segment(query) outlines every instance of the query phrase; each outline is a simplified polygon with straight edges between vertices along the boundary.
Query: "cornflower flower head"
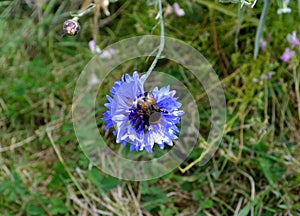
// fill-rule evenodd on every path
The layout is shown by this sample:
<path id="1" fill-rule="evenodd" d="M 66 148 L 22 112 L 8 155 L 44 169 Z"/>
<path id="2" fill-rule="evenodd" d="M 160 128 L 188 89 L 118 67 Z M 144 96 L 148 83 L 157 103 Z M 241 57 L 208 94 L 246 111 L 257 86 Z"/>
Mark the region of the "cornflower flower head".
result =
<path id="1" fill-rule="evenodd" d="M 184 113 L 184 111 L 180 110 L 181 105 L 174 96 L 176 92 L 174 90 L 170 92 L 170 86 L 160 88 L 156 87 L 150 92 L 145 92 L 144 89 L 145 76 L 139 77 L 138 73 L 134 71 L 133 76 L 127 74 L 122 76 L 121 80 L 115 82 L 110 91 L 111 96 L 107 95 L 108 103 L 104 104 L 108 109 L 104 114 L 102 120 L 104 120 L 106 124 L 105 131 L 114 126 L 113 134 L 116 136 L 116 142 L 121 143 L 124 148 L 128 142 L 130 145 L 130 151 L 134 150 L 139 151 L 145 150 L 151 153 L 155 143 L 163 150 L 165 144 L 172 146 L 173 144 L 172 140 L 179 138 L 176 135 L 179 131 L 176 125 L 180 123 L 180 118 Z"/>

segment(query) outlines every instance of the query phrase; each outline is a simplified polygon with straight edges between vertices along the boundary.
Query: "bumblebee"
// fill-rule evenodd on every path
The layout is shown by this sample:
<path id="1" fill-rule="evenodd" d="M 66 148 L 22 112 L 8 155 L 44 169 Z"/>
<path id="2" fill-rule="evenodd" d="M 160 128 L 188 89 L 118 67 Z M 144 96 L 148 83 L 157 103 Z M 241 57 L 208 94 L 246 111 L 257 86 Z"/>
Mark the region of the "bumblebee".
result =
<path id="1" fill-rule="evenodd" d="M 169 114 L 169 112 L 164 109 L 158 107 L 157 104 L 157 103 L 152 93 L 150 92 L 145 92 L 138 97 L 134 104 L 135 108 L 136 108 L 141 111 L 140 112 L 146 121 L 150 123 L 151 124 L 155 124 L 159 122 L 161 118 L 161 112 Z"/>

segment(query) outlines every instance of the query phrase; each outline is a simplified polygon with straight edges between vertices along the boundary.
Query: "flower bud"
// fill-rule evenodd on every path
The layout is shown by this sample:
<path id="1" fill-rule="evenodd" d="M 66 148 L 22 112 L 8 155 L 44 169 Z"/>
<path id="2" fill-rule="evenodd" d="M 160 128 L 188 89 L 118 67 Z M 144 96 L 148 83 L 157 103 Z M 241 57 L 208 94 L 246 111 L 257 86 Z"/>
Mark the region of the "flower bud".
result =
<path id="1" fill-rule="evenodd" d="M 66 21 L 65 21 L 63 25 L 63 36 L 67 35 L 69 36 L 73 36 L 77 35 L 80 30 L 80 26 L 78 21 L 74 19 L 70 19 Z"/>

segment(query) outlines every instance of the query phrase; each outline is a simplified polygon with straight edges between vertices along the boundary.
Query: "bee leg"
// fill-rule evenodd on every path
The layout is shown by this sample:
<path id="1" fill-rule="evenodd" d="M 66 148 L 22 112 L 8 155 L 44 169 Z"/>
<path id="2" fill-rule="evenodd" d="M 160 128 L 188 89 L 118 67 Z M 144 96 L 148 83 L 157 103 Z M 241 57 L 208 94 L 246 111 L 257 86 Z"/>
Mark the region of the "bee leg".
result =
<path id="1" fill-rule="evenodd" d="M 171 113 L 166 110 L 162 108 L 159 108 L 159 112 L 163 112 L 164 113 L 169 114 Z"/>

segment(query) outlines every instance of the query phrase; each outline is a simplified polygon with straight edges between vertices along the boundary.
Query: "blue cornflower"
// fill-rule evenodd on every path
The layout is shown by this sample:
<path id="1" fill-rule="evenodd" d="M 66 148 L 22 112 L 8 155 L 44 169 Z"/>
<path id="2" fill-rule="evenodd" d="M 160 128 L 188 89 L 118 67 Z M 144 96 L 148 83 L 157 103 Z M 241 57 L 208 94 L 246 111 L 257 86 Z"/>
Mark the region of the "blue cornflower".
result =
<path id="1" fill-rule="evenodd" d="M 106 123 L 105 131 L 114 126 L 115 130 L 112 132 L 116 137 L 116 143 L 123 143 L 123 148 L 128 142 L 130 145 L 130 151 L 134 150 L 139 151 L 146 149 L 148 152 L 152 152 L 152 148 L 156 142 L 162 150 L 165 144 L 172 146 L 173 144 L 172 140 L 177 139 L 176 135 L 179 131 L 176 125 L 180 122 L 180 118 L 184 113 L 184 111 L 180 110 L 181 105 L 174 96 L 176 92 L 174 90 L 170 92 L 170 86 L 160 88 L 159 90 L 156 86 L 151 92 L 145 92 L 144 89 L 145 76 L 139 77 L 138 73 L 134 72 L 132 77 L 127 74 L 122 76 L 121 81 L 116 81 L 110 91 L 111 96 L 107 95 L 108 103 L 104 104 L 108 109 L 104 114 L 103 119 Z M 155 121 L 151 120 L 153 114 Z M 149 109 L 144 108 L 148 106 Z"/>

